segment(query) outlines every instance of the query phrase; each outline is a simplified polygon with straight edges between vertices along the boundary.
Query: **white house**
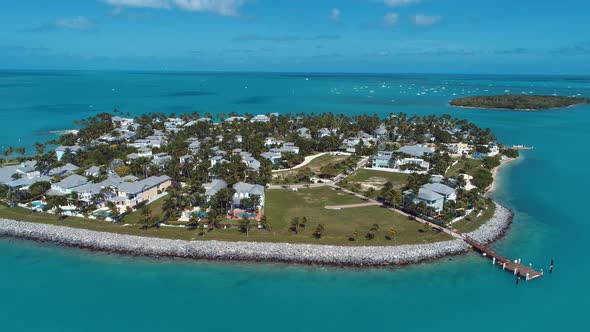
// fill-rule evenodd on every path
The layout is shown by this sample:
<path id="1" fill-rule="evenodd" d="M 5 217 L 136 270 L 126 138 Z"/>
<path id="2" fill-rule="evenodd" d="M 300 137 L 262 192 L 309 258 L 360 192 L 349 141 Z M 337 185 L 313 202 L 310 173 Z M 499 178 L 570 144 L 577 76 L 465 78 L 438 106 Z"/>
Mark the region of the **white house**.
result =
<path id="1" fill-rule="evenodd" d="M 239 207 L 241 204 L 241 200 L 245 198 L 250 198 L 253 196 L 259 196 L 260 200 L 257 208 L 259 209 L 264 206 L 265 190 L 263 186 L 254 184 L 250 184 L 243 182 L 235 183 L 233 187 L 235 191 L 233 198 L 233 208 Z"/>

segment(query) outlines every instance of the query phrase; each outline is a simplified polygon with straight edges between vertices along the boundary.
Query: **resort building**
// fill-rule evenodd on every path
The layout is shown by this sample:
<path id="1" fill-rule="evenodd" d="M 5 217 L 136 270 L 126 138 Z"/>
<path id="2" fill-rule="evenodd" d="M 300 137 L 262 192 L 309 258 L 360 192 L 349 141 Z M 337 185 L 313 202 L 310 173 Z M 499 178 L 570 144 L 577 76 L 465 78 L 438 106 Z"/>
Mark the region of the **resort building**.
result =
<path id="1" fill-rule="evenodd" d="M 327 128 L 322 128 L 318 130 L 317 134 L 317 138 L 321 138 L 323 137 L 330 136 L 332 134 L 330 130 Z"/>

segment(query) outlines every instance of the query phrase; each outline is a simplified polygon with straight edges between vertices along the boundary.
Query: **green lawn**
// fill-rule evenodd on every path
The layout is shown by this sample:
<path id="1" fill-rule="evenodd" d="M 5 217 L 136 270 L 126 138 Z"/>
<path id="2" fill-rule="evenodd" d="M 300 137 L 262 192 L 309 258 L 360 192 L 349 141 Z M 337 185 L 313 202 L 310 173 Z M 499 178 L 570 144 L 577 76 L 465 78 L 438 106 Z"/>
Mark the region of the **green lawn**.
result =
<path id="1" fill-rule="evenodd" d="M 349 156 L 342 156 L 326 154 L 313 160 L 305 166 L 294 170 L 274 173 L 272 183 L 283 183 L 283 181 L 303 170 L 309 169 L 313 174 L 318 174 L 322 166 L 339 163 L 345 160 Z M 290 184 L 296 184 L 298 181 L 289 181 Z"/>
<path id="2" fill-rule="evenodd" d="M 266 200 L 266 215 L 273 228 L 273 233 L 291 242 L 301 242 L 322 243 L 342 245 L 390 245 L 394 242 L 385 238 L 392 227 L 396 230 L 395 244 L 404 244 L 433 242 L 451 239 L 447 235 L 431 231 L 422 233 L 422 225 L 405 217 L 378 206 L 372 206 L 335 210 L 324 209 L 328 205 L 341 205 L 362 203 L 363 201 L 351 195 L 326 187 L 321 188 L 301 189 L 297 192 L 282 190 L 273 190 L 267 191 Z M 291 220 L 296 217 L 308 217 L 309 224 L 302 234 L 295 235 L 288 231 Z M 320 240 L 316 240 L 310 237 L 314 227 L 320 223 L 324 224 L 326 231 L 326 236 Z M 363 237 L 375 222 L 380 226 L 380 231 L 376 239 L 368 240 Z M 351 242 L 348 239 L 355 230 L 360 233 L 359 241 Z"/>
<path id="3" fill-rule="evenodd" d="M 356 172 L 347 178 L 345 187 L 349 189 L 356 184 L 360 185 L 361 189 L 363 192 L 370 188 L 374 188 L 376 190 L 380 190 L 386 182 L 391 182 L 394 186 L 394 188 L 399 189 L 403 187 L 407 184 L 408 174 L 400 173 L 396 173 L 376 170 L 368 169 L 360 169 Z"/>
<path id="4" fill-rule="evenodd" d="M 462 160 L 458 160 L 458 163 L 450 167 L 446 174 L 447 177 L 452 177 L 458 174 L 460 170 L 465 169 L 468 175 L 473 175 L 477 169 L 482 168 L 482 160 L 474 159 L 466 159 Z"/>
<path id="5" fill-rule="evenodd" d="M 235 229 L 214 229 L 201 236 L 197 230 L 177 227 L 165 227 L 143 230 L 140 224 L 136 224 L 139 219 L 138 214 L 132 214 L 126 217 L 123 222 L 117 223 L 70 217 L 60 221 L 54 214 L 34 213 L 27 209 L 0 206 L 0 217 L 10 219 L 57 225 L 123 234 L 189 240 L 214 240 L 307 243 L 346 245 L 385 245 L 436 242 L 451 239 L 447 235 L 430 230 L 423 233 L 421 225 L 402 216 L 377 206 L 373 206 L 338 210 L 330 210 L 323 208 L 327 205 L 340 205 L 362 203 L 363 201 L 353 196 L 325 187 L 324 188 L 302 189 L 297 192 L 285 190 L 267 190 L 266 213 L 272 231 L 252 229 L 248 237 Z M 288 231 L 292 218 L 306 216 L 309 220 L 307 227 L 297 235 Z M 380 230 L 375 240 L 368 240 L 363 237 L 374 222 L 380 225 Z M 326 230 L 326 236 L 318 240 L 310 236 L 318 223 L 323 223 Z M 156 217 L 159 213 L 162 199 L 153 203 L 152 208 Z M 393 241 L 385 239 L 391 227 L 395 229 L 397 234 Z M 359 231 L 359 240 L 354 242 L 347 240 L 354 230 Z M 123 226 L 124 222 L 132 225 Z"/>
<path id="6" fill-rule="evenodd" d="M 141 212 L 142 211 L 138 210 L 126 215 L 122 218 L 121 223 L 126 224 L 137 224 L 141 223 Z M 153 216 L 157 217 L 162 215 L 162 209 L 165 199 L 169 196 L 165 196 L 147 205 L 151 208 Z"/>
<path id="7" fill-rule="evenodd" d="M 471 218 L 466 218 L 453 224 L 452 227 L 456 230 L 463 233 L 468 233 L 473 231 L 480 227 L 483 223 L 492 218 L 496 208 L 495 204 L 491 203 L 489 207 L 478 217 L 473 220 L 467 220 Z"/>

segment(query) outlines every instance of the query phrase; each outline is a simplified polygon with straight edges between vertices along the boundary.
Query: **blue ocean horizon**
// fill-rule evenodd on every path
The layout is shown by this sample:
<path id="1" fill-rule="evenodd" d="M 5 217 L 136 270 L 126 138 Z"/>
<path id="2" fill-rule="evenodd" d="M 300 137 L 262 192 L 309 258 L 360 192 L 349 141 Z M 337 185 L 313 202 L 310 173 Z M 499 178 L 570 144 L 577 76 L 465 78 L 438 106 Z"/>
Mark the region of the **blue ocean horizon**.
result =
<path id="1" fill-rule="evenodd" d="M 343 269 L 265 264 L 220 263 L 132 258 L 36 244 L 31 242 L 0 238 L 0 284 L 2 323 L 4 330 L 89 331 L 227 330 L 286 331 L 373 329 L 487 331 L 526 329 L 544 330 L 575 328 L 586 325 L 586 296 L 590 291 L 585 276 L 590 273 L 585 242 L 590 226 L 586 213 L 586 191 L 590 182 L 585 172 L 590 158 L 586 152 L 590 125 L 590 104 L 542 112 L 519 112 L 453 108 L 447 104 L 453 98 L 480 94 L 523 93 L 590 97 L 590 76 L 565 76 L 402 74 L 383 75 L 359 74 L 143 72 L 93 71 L 0 71 L 0 146 L 32 147 L 34 142 L 49 139 L 48 131 L 73 129 L 73 121 L 116 108 L 133 116 L 151 112 L 216 114 L 241 113 L 340 113 L 348 115 L 367 113 L 382 116 L 402 112 L 412 115 L 449 114 L 492 129 L 501 143 L 530 145 L 536 147 L 500 171 L 498 188 L 492 197 L 516 213 L 508 235 L 494 245 L 495 250 L 547 271 L 551 259 L 555 259 L 555 272 L 540 279 L 516 285 L 515 279 L 474 254 L 445 258 L 435 262 L 393 269 Z"/>

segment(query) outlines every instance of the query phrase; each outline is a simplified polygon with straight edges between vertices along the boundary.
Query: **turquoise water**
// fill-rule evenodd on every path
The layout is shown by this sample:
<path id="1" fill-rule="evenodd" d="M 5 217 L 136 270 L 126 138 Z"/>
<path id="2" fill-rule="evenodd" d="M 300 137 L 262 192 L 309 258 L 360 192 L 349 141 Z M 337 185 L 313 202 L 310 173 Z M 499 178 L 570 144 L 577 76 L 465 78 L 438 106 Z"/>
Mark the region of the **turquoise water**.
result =
<path id="1" fill-rule="evenodd" d="M 131 113 L 200 111 L 221 112 L 342 112 L 346 113 L 377 112 L 382 115 L 402 111 L 415 114 L 450 113 L 492 128 L 502 142 L 536 146 L 500 173 L 500 186 L 494 197 L 517 213 L 510 234 L 494 247 L 502 253 L 546 269 L 552 257 L 556 262 L 555 273 L 516 287 L 513 277 L 473 254 L 395 270 L 349 270 L 263 264 L 219 264 L 206 262 L 164 261 L 112 256 L 0 238 L 0 309 L 3 331 L 128 331 L 195 330 L 296 331 L 321 330 L 431 330 L 486 331 L 528 329 L 583 328 L 587 323 L 589 258 L 586 240 L 590 227 L 586 211 L 590 181 L 587 177 L 590 106 L 538 113 L 455 110 L 445 104 L 455 94 L 533 91 L 540 93 L 590 96 L 590 80 L 575 78 L 444 76 L 390 76 L 376 77 L 336 75 L 294 75 L 184 74 L 63 72 L 0 72 L 0 145 L 32 144 L 41 132 L 64 128 L 64 123 L 116 106 Z"/>

